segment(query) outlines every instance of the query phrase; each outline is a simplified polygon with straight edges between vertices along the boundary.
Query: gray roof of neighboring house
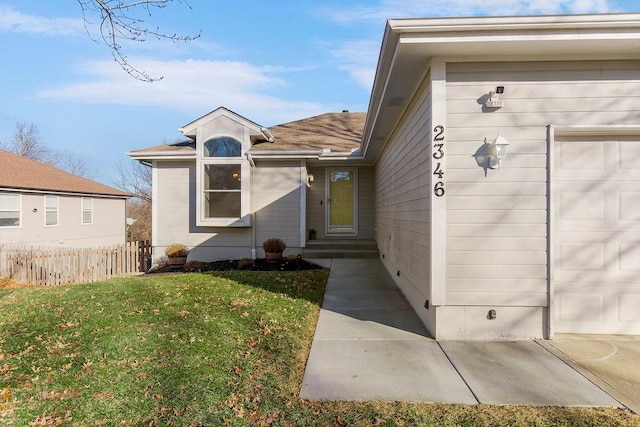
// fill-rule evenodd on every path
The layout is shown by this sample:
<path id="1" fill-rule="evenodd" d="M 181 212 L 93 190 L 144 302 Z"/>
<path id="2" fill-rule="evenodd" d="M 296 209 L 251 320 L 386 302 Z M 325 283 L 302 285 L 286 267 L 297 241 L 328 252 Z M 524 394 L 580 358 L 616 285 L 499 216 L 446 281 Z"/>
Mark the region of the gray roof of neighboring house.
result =
<path id="1" fill-rule="evenodd" d="M 262 135 L 258 136 L 251 151 L 269 151 L 276 155 L 278 151 L 298 151 L 302 150 L 317 151 L 328 149 L 335 152 L 348 152 L 360 147 L 366 117 L 366 113 L 340 112 L 342 113 L 328 113 L 267 128 L 274 137 L 274 142 L 264 141 Z M 165 155 L 170 153 L 183 154 L 195 152 L 195 143 L 191 141 L 184 141 L 131 151 L 128 154 L 135 158 L 153 154 Z"/>
<path id="2" fill-rule="evenodd" d="M 0 189 L 8 189 L 85 194 L 127 198 L 131 196 L 127 193 L 89 179 L 81 177 L 42 163 L 0 149 Z"/>

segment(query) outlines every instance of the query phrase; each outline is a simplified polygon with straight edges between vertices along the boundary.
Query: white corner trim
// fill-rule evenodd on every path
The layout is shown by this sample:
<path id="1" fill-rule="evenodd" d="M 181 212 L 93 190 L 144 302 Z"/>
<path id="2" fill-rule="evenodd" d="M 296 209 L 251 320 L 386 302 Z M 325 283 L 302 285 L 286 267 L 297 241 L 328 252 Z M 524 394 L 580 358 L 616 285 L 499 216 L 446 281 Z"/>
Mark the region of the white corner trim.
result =
<path id="1" fill-rule="evenodd" d="M 431 111 L 430 148 L 432 152 L 430 168 L 430 196 L 431 204 L 429 225 L 431 241 L 430 269 L 431 273 L 428 298 L 431 306 L 439 306 L 446 305 L 446 224 L 447 217 L 446 204 L 447 180 L 446 159 L 448 149 L 447 145 L 446 110 L 446 64 L 443 60 L 433 59 L 430 64 L 431 94 Z M 432 173 L 438 165 L 444 173 L 441 178 Z M 442 189 L 443 193 L 438 197 L 435 192 Z"/>
<path id="2" fill-rule="evenodd" d="M 303 248 L 306 246 L 306 213 L 307 177 L 306 161 L 301 159 L 300 164 L 300 179 L 299 183 L 300 193 L 300 247 Z"/>

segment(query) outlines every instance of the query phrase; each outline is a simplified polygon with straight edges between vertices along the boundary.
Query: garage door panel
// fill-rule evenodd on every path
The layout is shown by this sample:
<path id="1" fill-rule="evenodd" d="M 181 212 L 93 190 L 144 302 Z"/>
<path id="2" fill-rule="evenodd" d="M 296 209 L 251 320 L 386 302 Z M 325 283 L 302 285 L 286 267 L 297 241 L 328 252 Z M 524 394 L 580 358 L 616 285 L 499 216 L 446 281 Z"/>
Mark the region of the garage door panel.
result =
<path id="1" fill-rule="evenodd" d="M 636 227 L 640 227 L 640 191 L 620 191 L 618 196 L 619 204 L 619 219 L 622 221 L 639 221 L 632 225 Z M 635 183 L 636 188 L 640 183 Z"/>
<path id="2" fill-rule="evenodd" d="M 622 292 L 618 294 L 618 314 L 619 312 L 618 320 L 619 322 L 630 323 L 640 323 L 640 293 L 630 293 Z"/>
<path id="3" fill-rule="evenodd" d="M 561 142 L 555 146 L 556 162 L 554 189 L 554 233 L 552 237 L 554 246 L 554 291 L 556 332 L 593 333 L 640 333 L 640 140 L 591 140 L 583 142 L 576 140 Z"/>
<path id="4" fill-rule="evenodd" d="M 621 242 L 618 244 L 619 270 L 623 272 L 636 272 L 640 273 L 640 236 L 634 241 Z M 640 313 L 640 304 L 637 309 Z"/>
<path id="5" fill-rule="evenodd" d="M 565 271 L 582 271 L 586 270 L 595 271 L 604 271 L 605 267 L 604 252 L 604 245 L 600 242 L 580 242 L 578 243 L 568 243 L 560 245 L 559 257 L 557 267 L 560 272 Z"/>
<path id="6" fill-rule="evenodd" d="M 600 170 L 604 169 L 605 149 L 604 144 L 600 141 L 586 142 L 582 142 L 578 144 L 572 141 L 565 142 L 559 141 L 556 144 L 556 165 L 559 171 L 566 169 L 574 170 L 578 172 L 587 169 Z"/>
<path id="7" fill-rule="evenodd" d="M 640 141 L 621 141 L 618 146 L 619 148 L 619 160 L 618 165 L 619 169 L 629 171 L 633 171 L 640 174 Z"/>
<path id="8" fill-rule="evenodd" d="M 600 222 L 604 220 L 604 203 L 605 197 L 602 192 L 574 191 L 559 191 L 559 212 L 561 213 L 558 219 L 561 221 L 592 221 Z"/>
<path id="9" fill-rule="evenodd" d="M 578 291 L 573 292 L 563 292 L 557 294 L 557 305 L 559 309 L 559 319 L 562 321 L 585 322 L 595 322 L 599 323 L 603 321 L 604 317 L 604 313 L 603 308 L 604 302 L 602 294 L 598 292 L 590 293 Z"/>

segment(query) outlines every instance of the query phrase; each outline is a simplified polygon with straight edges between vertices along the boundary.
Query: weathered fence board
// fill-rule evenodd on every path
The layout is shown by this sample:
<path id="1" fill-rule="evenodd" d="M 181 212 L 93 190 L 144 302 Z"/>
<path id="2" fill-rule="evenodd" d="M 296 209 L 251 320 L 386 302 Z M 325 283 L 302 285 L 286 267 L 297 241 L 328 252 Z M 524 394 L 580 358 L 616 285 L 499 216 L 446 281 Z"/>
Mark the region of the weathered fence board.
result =
<path id="1" fill-rule="evenodd" d="M 146 260 L 150 245 L 148 241 L 130 242 L 124 245 L 96 248 L 64 248 L 30 247 L 0 244 L 0 277 L 7 278 L 19 282 L 43 285 L 53 285 L 90 282 L 104 280 L 115 277 L 129 276 L 148 269 Z"/>

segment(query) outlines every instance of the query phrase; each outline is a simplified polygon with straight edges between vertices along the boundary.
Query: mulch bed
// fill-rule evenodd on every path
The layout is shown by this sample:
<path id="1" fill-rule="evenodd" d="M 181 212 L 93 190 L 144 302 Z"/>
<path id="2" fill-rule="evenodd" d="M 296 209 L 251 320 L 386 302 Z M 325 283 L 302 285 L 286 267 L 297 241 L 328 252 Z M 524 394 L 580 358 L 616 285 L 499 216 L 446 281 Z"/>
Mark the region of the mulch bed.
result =
<path id="1" fill-rule="evenodd" d="M 191 261 L 186 263 L 184 268 L 171 268 L 169 265 L 150 270 L 147 274 L 185 271 L 190 272 L 224 271 L 237 270 L 260 271 L 303 271 L 308 270 L 325 269 L 323 267 L 305 260 L 299 256 L 295 258 L 284 258 L 280 261 L 276 262 L 269 262 L 265 259 L 254 259 L 228 260 L 209 262 Z"/>

